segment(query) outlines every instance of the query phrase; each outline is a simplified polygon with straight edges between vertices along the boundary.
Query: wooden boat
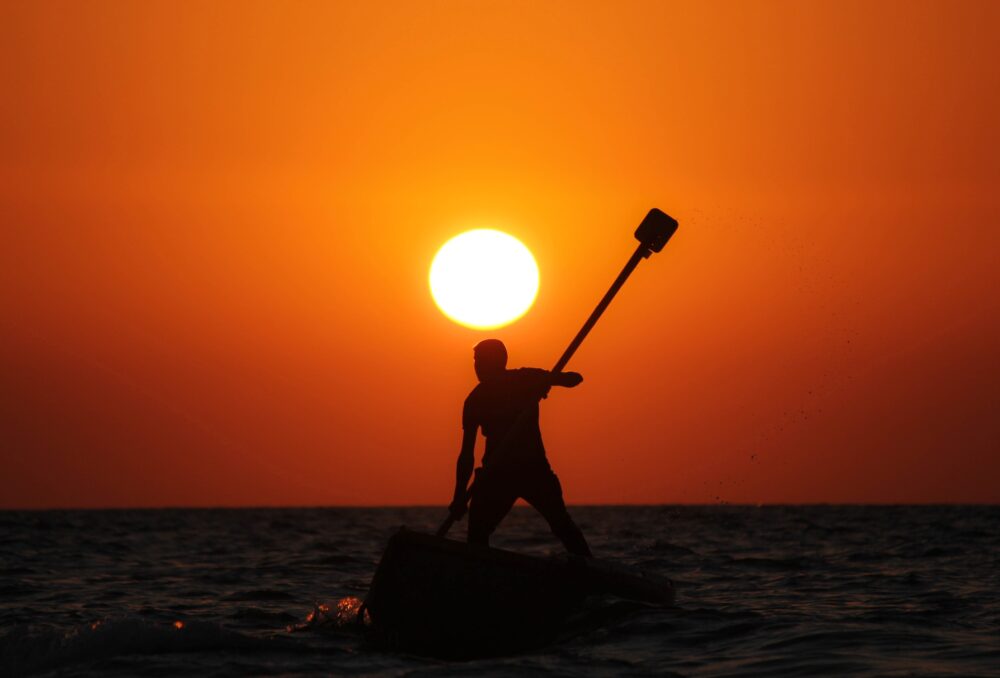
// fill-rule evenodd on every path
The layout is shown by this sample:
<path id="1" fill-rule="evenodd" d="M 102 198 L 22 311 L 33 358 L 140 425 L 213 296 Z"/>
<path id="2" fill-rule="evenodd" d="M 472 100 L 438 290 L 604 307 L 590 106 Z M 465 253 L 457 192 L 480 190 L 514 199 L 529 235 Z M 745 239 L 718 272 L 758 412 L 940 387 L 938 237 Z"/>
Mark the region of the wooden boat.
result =
<path id="1" fill-rule="evenodd" d="M 541 558 L 422 534 L 401 528 L 390 540 L 374 576 L 364 605 L 369 618 L 368 628 L 383 643 L 400 650 L 439 657 L 462 658 L 503 654 L 544 644 L 556 634 L 565 618 L 590 594 L 610 594 L 660 605 L 672 605 L 675 594 L 670 580 L 602 561 L 568 554 L 557 558 Z"/>

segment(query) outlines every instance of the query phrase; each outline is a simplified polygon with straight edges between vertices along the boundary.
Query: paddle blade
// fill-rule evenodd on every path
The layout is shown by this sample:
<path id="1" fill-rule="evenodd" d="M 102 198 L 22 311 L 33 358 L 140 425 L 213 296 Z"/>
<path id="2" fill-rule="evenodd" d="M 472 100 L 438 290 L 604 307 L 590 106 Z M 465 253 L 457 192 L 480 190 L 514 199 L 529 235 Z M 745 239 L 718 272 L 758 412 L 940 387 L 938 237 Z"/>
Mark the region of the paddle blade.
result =
<path id="1" fill-rule="evenodd" d="M 668 215 L 657 208 L 652 208 L 635 231 L 635 237 L 652 252 L 660 252 L 670 238 L 678 228 L 678 222 Z"/>

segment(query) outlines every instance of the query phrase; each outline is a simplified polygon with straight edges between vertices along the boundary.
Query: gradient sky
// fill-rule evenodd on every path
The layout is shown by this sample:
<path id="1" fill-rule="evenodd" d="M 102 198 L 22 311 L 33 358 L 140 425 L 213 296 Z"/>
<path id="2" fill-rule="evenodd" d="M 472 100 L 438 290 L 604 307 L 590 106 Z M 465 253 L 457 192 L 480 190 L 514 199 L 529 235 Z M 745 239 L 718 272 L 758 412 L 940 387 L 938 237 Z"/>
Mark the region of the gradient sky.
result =
<path id="1" fill-rule="evenodd" d="M 241 2 L 9 2 L 0 6 L 0 442 L 0 507 L 443 504 L 451 497 L 463 399 L 474 384 L 471 346 L 490 335 L 507 341 L 513 366 L 553 364 L 634 248 L 632 231 L 650 207 L 659 206 L 682 223 L 666 250 L 642 264 L 570 365 L 586 382 L 543 402 L 542 424 L 549 455 L 570 503 L 779 502 L 997 502 L 1000 498 L 1000 260 L 1000 2 L 564 2 L 263 3 Z M 541 271 L 540 297 L 526 317 L 501 330 L 480 333 L 449 322 L 430 300 L 426 273 L 437 247 L 456 233 L 481 226 L 506 230 L 533 249 Z"/>

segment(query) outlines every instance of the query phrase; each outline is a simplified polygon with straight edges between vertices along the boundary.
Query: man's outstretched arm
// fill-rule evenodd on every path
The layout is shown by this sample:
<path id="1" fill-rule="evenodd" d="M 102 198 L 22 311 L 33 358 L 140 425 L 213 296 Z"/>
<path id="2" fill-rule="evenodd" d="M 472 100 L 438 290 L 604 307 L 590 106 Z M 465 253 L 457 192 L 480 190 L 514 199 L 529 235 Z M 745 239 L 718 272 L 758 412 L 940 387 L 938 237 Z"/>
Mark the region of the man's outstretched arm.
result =
<path id="1" fill-rule="evenodd" d="M 464 429 L 462 444 L 456 467 L 456 482 L 453 500 L 448 510 L 456 520 L 460 519 L 466 511 L 467 499 L 466 492 L 470 478 L 472 474 L 474 465 L 474 451 L 477 431 L 475 427 Z"/>
<path id="2" fill-rule="evenodd" d="M 540 379 L 539 388 L 539 398 L 548 398 L 549 389 L 553 386 L 559 386 L 571 388 L 580 384 L 583 380 L 582 374 L 574 372 L 558 372 L 558 373 L 540 369 L 535 369 L 534 373 L 538 375 Z"/>
<path id="3" fill-rule="evenodd" d="M 573 388 L 579 384 L 584 380 L 581 374 L 574 372 L 559 372 L 557 373 L 550 373 L 551 385 Z"/>

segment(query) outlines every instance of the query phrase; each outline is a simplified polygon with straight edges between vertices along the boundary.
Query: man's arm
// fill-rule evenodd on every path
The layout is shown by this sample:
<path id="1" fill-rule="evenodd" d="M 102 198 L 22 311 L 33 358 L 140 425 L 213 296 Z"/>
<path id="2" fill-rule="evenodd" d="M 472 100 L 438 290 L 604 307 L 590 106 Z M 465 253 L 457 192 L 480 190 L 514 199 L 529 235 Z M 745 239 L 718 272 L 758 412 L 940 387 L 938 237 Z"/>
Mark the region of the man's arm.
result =
<path id="1" fill-rule="evenodd" d="M 552 386 L 559 386 L 571 388 L 577 386 L 583 381 L 583 377 L 579 373 L 573 372 L 553 372 L 538 368 L 522 368 L 521 373 L 529 375 L 532 380 L 532 388 L 536 389 L 538 398 L 547 398 L 549 390 Z"/>
<path id="2" fill-rule="evenodd" d="M 553 385 L 572 388 L 580 384 L 584 380 L 581 374 L 574 372 L 564 372 L 550 373 L 551 386 Z"/>
<path id="3" fill-rule="evenodd" d="M 449 507 L 449 511 L 456 520 L 460 519 L 466 511 L 467 499 L 466 493 L 469 481 L 473 471 L 474 463 L 474 450 L 477 432 L 477 427 L 464 428 L 461 448 L 456 467 L 456 483 L 453 501 Z"/>

